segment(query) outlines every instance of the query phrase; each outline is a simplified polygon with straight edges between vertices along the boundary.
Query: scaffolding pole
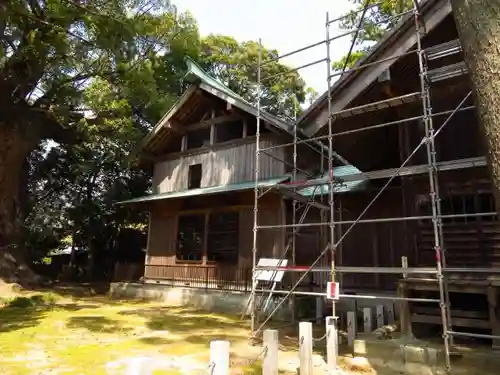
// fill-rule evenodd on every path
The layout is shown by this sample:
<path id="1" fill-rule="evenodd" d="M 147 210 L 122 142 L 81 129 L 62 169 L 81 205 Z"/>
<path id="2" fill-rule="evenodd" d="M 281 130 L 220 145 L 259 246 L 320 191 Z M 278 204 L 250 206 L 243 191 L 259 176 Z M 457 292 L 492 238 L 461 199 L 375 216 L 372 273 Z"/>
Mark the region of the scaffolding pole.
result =
<path id="1" fill-rule="evenodd" d="M 357 218 L 342 235 L 339 240 L 332 246 L 337 247 L 352 230 L 359 220 L 361 220 L 390 184 L 398 175 L 400 170 L 405 167 L 405 166 L 421 148 L 421 147 L 427 143 L 425 136 L 422 140 L 414 149 L 401 165 L 394 173 L 371 201 L 367 205 L 362 211 Z M 252 334 L 255 335 L 260 332 L 265 325 L 281 307 L 288 297 L 292 294 L 302 281 L 306 277 L 310 270 L 314 268 L 321 258 L 330 250 L 332 245 L 328 244 L 312 263 L 304 273 L 286 294 L 284 298 L 280 301 L 274 309 Z M 444 129 L 454 115 L 470 95 L 470 92 L 460 103 L 439 128 L 431 137 L 435 137 Z"/>
<path id="2" fill-rule="evenodd" d="M 329 114 L 328 119 L 328 145 L 329 153 L 328 157 L 329 201 L 330 210 L 329 215 L 329 234 L 330 256 L 331 267 L 330 276 L 330 281 L 335 284 L 335 257 L 336 253 L 335 236 L 335 211 L 333 176 L 333 134 L 331 117 Z M 330 26 L 329 14 L 327 11 L 326 16 L 325 30 L 327 43 L 326 44 L 326 57 L 327 97 L 328 113 L 331 114 L 331 84 L 330 77 L 331 73 L 330 40 L 329 42 L 330 36 L 329 32 Z M 332 372 L 336 370 L 337 366 L 338 347 L 337 342 L 339 340 L 333 340 L 334 343 L 333 354 L 334 363 L 327 364 L 333 368 L 328 369 Z M 332 300 L 332 316 L 335 326 L 338 326 L 338 320 L 336 312 L 336 304 L 334 300 Z M 366 7 L 363 13 L 363 18 L 366 11 Z M 355 36 L 359 33 L 357 30 Z M 336 333 L 337 329 L 334 330 Z"/>
<path id="3" fill-rule="evenodd" d="M 475 109 L 474 105 L 464 107 L 465 102 L 471 97 L 471 92 L 452 110 L 433 113 L 431 103 L 431 90 L 427 64 L 426 50 L 421 46 L 424 33 L 418 1 L 414 0 L 412 9 L 397 15 L 391 19 L 412 14 L 417 41 L 415 49 L 380 60 L 358 65 L 332 74 L 330 50 L 332 41 L 354 33 L 353 45 L 359 32 L 363 27 L 363 19 L 367 9 L 380 4 L 367 4 L 363 8 L 360 22 L 357 28 L 332 37 L 330 33 L 330 25 L 344 17 L 331 20 L 326 12 L 325 39 L 294 51 L 262 61 L 262 45 L 259 38 L 259 48 L 257 78 L 257 114 L 254 217 L 252 259 L 252 337 L 256 336 L 290 296 L 295 309 L 294 296 L 300 295 L 326 297 L 326 293 L 303 292 L 296 290 L 309 273 L 329 273 L 331 283 L 336 281 L 336 273 L 415 274 L 437 275 L 439 299 L 340 294 L 340 298 L 361 299 L 387 299 L 395 301 L 439 303 L 441 314 L 446 370 L 451 371 L 450 354 L 451 336 L 459 336 L 496 338 L 495 336 L 453 332 L 451 325 L 450 304 L 446 274 L 471 272 L 481 274 L 500 273 L 500 269 L 486 268 L 469 269 L 446 267 L 442 220 L 448 218 L 487 216 L 496 216 L 497 212 L 443 215 L 440 202 L 438 172 L 442 168 L 436 157 L 435 139 L 443 130 L 457 112 Z M 298 67 L 294 71 L 326 61 L 327 65 L 327 78 L 328 134 L 300 139 L 296 123 L 293 130 L 293 142 L 260 149 L 261 97 L 262 82 L 282 74 L 262 77 L 262 65 L 311 49 L 324 43 L 326 47 L 326 58 Z M 406 158 L 399 168 L 383 171 L 383 176 L 375 176 L 373 172 L 366 174 L 374 177 L 364 179 L 389 178 L 365 207 L 355 220 L 341 220 L 335 221 L 334 168 L 333 158 L 344 164 L 349 163 L 334 151 L 333 142 L 334 137 L 401 124 L 411 121 L 422 121 L 425 133 L 423 139 Z M 336 249 L 357 224 L 431 219 L 433 227 L 436 266 L 432 268 L 420 267 L 342 267 L 341 261 L 336 263 Z M 381 101 L 345 109 L 332 113 L 332 78 L 370 66 L 416 54 L 420 83 L 420 91 Z M 292 184 L 279 184 L 278 190 L 292 199 L 292 224 L 272 225 L 258 225 L 258 202 L 259 158 L 260 152 L 273 157 L 269 152 L 274 148 L 293 146 L 293 163 L 282 162 L 292 168 Z M 366 214 L 395 178 L 419 173 L 427 173 L 432 214 L 425 216 L 406 216 L 394 218 L 363 219 Z M 332 127 L 335 119 L 360 113 L 419 101 L 421 108 L 420 115 L 365 127 L 334 133 Z M 292 247 L 292 266 L 257 267 L 258 248 L 257 243 L 258 230 L 267 229 L 281 229 L 292 228 L 290 241 L 285 245 L 285 257 L 289 248 Z M 315 227 L 328 228 L 328 241 L 321 246 L 322 251 L 309 266 L 296 266 L 296 237 L 301 227 Z M 297 171 L 302 171 L 297 166 L 297 144 L 310 144 L 320 145 L 322 176 L 324 171 L 324 156 L 328 157 L 328 172 L 325 177 L 301 184 L 297 184 Z M 314 204 L 296 191 L 302 187 L 315 186 L 313 194 L 309 199 L 314 200 L 317 186 L 328 186 L 328 205 L 321 206 L 321 223 L 303 223 L 304 214 L 296 223 L 298 202 L 306 202 L 305 216 Z M 296 280 L 293 276 L 293 286 L 288 290 L 265 289 L 257 287 L 256 273 L 264 270 L 287 271 L 303 274 Z M 255 300 L 256 293 L 280 294 L 284 296 L 263 321 L 259 322 Z M 407 167 L 409 162 L 424 145 L 428 163 L 415 167 Z M 434 128 L 433 117 L 448 116 L 436 131 Z M 330 267 L 316 266 L 327 254 L 331 255 Z M 336 238 L 336 225 L 350 224 L 348 228 Z M 336 319 L 336 303 L 332 300 L 332 316 Z M 457 167 L 442 170 L 468 168 L 464 162 Z M 432 52 L 437 58 L 443 54 L 441 46 L 438 52 Z M 473 163 L 469 166 L 481 166 L 485 164 Z M 327 140 L 328 146 L 324 147 L 322 142 Z M 410 15 L 406 20 L 412 20 Z"/>

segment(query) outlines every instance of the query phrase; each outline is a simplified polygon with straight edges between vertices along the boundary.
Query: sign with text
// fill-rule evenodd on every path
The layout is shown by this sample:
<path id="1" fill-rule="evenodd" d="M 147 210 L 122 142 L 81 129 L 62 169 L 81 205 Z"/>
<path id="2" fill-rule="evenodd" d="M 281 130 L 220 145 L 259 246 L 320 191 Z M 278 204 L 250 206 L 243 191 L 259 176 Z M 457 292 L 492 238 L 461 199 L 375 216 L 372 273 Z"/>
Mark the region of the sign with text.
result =
<path id="1" fill-rule="evenodd" d="M 339 300 L 339 283 L 337 282 L 327 282 L 327 299 L 338 300 Z"/>

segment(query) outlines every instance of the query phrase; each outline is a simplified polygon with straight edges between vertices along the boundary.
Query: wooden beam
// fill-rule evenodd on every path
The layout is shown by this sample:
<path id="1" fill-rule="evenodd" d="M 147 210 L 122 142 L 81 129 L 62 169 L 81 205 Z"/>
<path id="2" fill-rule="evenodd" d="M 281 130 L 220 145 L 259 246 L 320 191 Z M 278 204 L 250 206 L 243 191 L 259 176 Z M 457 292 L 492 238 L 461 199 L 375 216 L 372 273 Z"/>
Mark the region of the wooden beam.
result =
<path id="1" fill-rule="evenodd" d="M 207 212 L 206 214 L 205 212 L 204 229 L 203 237 L 202 252 L 202 264 L 205 265 L 208 263 L 208 238 L 209 218 L 210 214 Z"/>
<path id="2" fill-rule="evenodd" d="M 215 124 L 211 124 L 210 127 L 210 145 L 213 145 L 216 141 L 216 129 Z M 211 111 L 211 118 L 212 120 L 216 117 L 214 108 Z"/>
<path id="3" fill-rule="evenodd" d="M 209 126 L 219 124 L 221 123 L 233 121 L 242 119 L 240 118 L 242 117 L 238 114 L 234 113 L 235 114 L 226 115 L 224 116 L 214 117 L 210 119 L 195 123 L 186 126 L 182 128 L 183 132 L 196 130 L 211 127 Z"/>
<path id="4" fill-rule="evenodd" d="M 248 132 L 248 123 L 246 118 L 243 118 L 243 131 L 242 138 L 248 137 L 247 136 Z"/>

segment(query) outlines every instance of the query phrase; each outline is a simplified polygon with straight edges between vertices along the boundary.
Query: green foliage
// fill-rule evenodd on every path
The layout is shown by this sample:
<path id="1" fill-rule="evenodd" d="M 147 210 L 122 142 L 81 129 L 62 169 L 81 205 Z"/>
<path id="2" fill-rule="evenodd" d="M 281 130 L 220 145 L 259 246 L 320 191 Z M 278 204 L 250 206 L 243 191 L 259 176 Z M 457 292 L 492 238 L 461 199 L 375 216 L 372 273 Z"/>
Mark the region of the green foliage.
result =
<path id="1" fill-rule="evenodd" d="M 364 7 L 371 4 L 380 3 L 379 5 L 367 9 L 362 21 L 362 30 L 357 36 L 352 53 L 347 59 L 347 55 L 332 64 L 334 71 L 342 70 L 346 61 L 347 63 L 346 68 L 352 67 L 360 58 L 364 57 L 372 46 L 381 39 L 385 32 L 395 26 L 401 19 L 400 14 L 412 8 L 413 4 L 413 0 L 383 0 L 382 2 L 374 0 L 350 0 L 356 7 L 346 15 L 339 23 L 340 29 L 347 30 L 352 30 L 357 29 L 360 23 Z"/>
<path id="2" fill-rule="evenodd" d="M 250 41 L 239 43 L 233 37 L 218 35 L 210 35 L 202 40 L 200 62 L 205 69 L 220 80 L 224 84 L 250 102 L 255 103 L 257 88 L 257 78 L 259 54 L 259 49 L 261 50 L 261 61 L 266 61 L 278 56 L 278 51 L 260 48 L 258 42 Z M 274 114 L 293 119 L 297 100 L 301 104 L 306 100 L 306 85 L 297 72 L 292 72 L 290 68 L 277 61 L 273 61 L 261 66 L 261 104 L 264 109 Z"/>
<path id="3" fill-rule="evenodd" d="M 169 1 L 147 0 L 88 0 L 84 2 L 72 0 L 25 1 L 15 0 L 0 5 L 0 72 L 3 111 L 7 113 L 0 127 L 18 128 L 24 136 L 27 164 L 25 180 L 27 193 L 23 203 L 25 241 L 32 261 L 44 263 L 48 251 L 70 247 L 74 251 L 110 251 L 114 249 L 119 232 L 127 227 L 146 232 L 145 215 L 116 205 L 117 201 L 146 194 L 150 183 L 151 173 L 130 164 L 129 154 L 183 92 L 184 58 L 190 56 L 216 77 L 250 102 L 255 102 L 259 45 L 254 41 L 238 42 L 229 36 L 213 35 L 200 39 L 196 20 L 188 13 L 180 13 Z M 290 118 L 305 100 L 312 101 L 318 94 L 307 88 L 298 74 L 276 61 L 265 65 L 262 71 L 262 104 L 267 111 Z M 278 56 L 278 51 L 262 48 L 262 61 Z M 278 73 L 287 73 L 273 78 L 267 78 Z"/>

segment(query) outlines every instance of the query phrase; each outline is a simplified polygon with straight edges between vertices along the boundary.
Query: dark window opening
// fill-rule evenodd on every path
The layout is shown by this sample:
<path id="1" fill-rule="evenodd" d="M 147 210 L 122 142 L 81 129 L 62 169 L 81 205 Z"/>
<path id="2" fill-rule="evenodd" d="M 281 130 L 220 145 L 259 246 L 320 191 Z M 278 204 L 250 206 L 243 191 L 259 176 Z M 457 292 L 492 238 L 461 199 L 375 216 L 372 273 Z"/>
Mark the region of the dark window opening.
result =
<path id="1" fill-rule="evenodd" d="M 195 164 L 190 166 L 189 165 L 188 178 L 188 189 L 194 189 L 199 188 L 201 187 L 202 171 L 202 164 Z"/>
<path id="2" fill-rule="evenodd" d="M 257 128 L 256 119 L 252 119 L 251 121 L 248 121 L 247 126 L 247 136 L 255 136 Z M 264 126 L 263 121 L 261 121 L 260 124 L 260 133 L 269 133 L 270 131 L 269 129 Z"/>
<path id="3" fill-rule="evenodd" d="M 170 140 L 166 146 L 163 151 L 165 153 L 176 153 L 181 151 L 182 149 L 182 136 L 175 136 Z"/>
<path id="4" fill-rule="evenodd" d="M 205 222 L 205 215 L 184 215 L 179 216 L 178 225 L 178 244 L 176 256 L 177 260 L 184 261 L 201 261 L 202 259 L 203 246 Z"/>
<path id="5" fill-rule="evenodd" d="M 214 261 L 220 263 L 233 264 L 237 264 L 238 260 L 238 237 L 239 217 L 237 212 L 212 213 L 209 218 L 207 252 L 207 257 L 209 261 Z"/>
<path id="6" fill-rule="evenodd" d="M 205 128 L 201 129 L 195 130 L 194 131 L 187 133 L 187 147 L 186 145 L 187 150 L 199 148 L 210 145 L 210 128 Z"/>
<path id="7" fill-rule="evenodd" d="M 455 194 L 441 197 L 441 215 L 446 216 L 476 214 L 488 212 L 495 212 L 495 206 L 492 194 L 483 192 L 476 194 Z M 456 216 L 452 217 L 442 217 L 442 223 L 455 223 L 477 221 L 491 221 L 496 220 L 496 216 Z M 419 212 L 421 215 L 432 216 L 432 207 L 430 198 L 426 197 L 425 201 L 419 204 Z M 423 220 L 422 223 L 431 223 L 431 220 Z"/>
<path id="8" fill-rule="evenodd" d="M 243 137 L 243 123 L 240 121 L 233 121 L 229 122 L 221 123 L 215 126 L 216 142 L 224 142 L 236 139 L 239 139 Z"/>

